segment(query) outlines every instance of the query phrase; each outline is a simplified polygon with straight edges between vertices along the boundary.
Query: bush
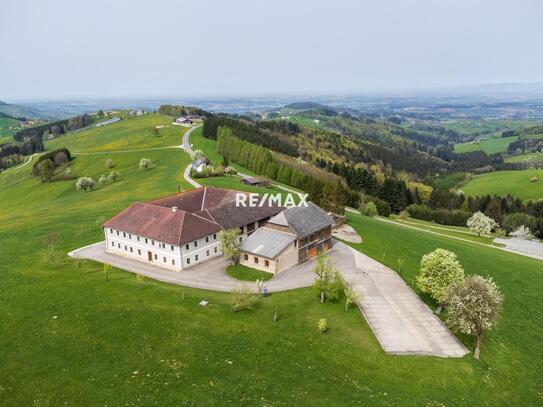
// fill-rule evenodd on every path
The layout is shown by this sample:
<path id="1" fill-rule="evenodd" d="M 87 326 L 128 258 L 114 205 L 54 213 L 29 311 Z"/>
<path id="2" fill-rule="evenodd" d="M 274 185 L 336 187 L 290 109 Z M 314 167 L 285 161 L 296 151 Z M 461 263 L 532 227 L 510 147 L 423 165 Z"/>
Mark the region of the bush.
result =
<path id="1" fill-rule="evenodd" d="M 77 180 L 76 185 L 76 189 L 81 190 L 81 189 L 85 191 L 86 192 L 89 190 L 93 190 L 95 184 L 92 178 L 86 177 L 82 177 Z"/>
<path id="2" fill-rule="evenodd" d="M 258 301 L 258 296 L 252 293 L 248 287 L 244 286 L 232 292 L 231 308 L 232 312 L 236 312 L 240 311 L 249 310 L 253 308 Z"/>
<path id="3" fill-rule="evenodd" d="M 360 207 L 360 213 L 365 216 L 372 217 L 377 216 L 378 212 L 377 208 L 374 202 L 368 201 L 370 202 L 363 203 Z"/>
<path id="4" fill-rule="evenodd" d="M 323 333 L 327 331 L 328 329 L 327 320 L 324 318 L 322 318 L 318 320 L 318 328 L 321 333 Z"/>
<path id="5" fill-rule="evenodd" d="M 374 197 L 370 197 L 369 196 L 368 201 L 373 203 L 376 207 L 379 215 L 385 217 L 389 217 L 391 213 L 391 209 L 389 203 L 379 198 Z"/>
<path id="6" fill-rule="evenodd" d="M 107 159 L 105 162 L 105 166 L 110 169 L 114 167 L 114 163 L 113 163 L 112 159 Z"/>

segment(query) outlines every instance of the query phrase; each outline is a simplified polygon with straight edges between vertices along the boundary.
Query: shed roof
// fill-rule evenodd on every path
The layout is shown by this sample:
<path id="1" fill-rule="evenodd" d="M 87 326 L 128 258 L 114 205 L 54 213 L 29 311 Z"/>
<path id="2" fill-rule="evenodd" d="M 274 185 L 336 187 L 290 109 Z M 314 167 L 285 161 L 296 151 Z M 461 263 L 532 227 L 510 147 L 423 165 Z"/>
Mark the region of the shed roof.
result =
<path id="1" fill-rule="evenodd" d="M 275 224 L 283 226 L 287 226 L 296 234 L 298 238 L 302 238 L 329 226 L 335 225 L 332 218 L 323 210 L 312 202 L 308 202 L 306 206 L 297 206 L 286 209 L 269 220 L 269 223 Z"/>
<path id="2" fill-rule="evenodd" d="M 296 240 L 296 236 L 293 234 L 282 232 L 264 227 L 257 230 L 250 236 L 246 239 L 242 241 L 241 248 L 242 252 L 248 253 L 264 257 L 269 259 L 273 259 L 277 256 L 291 244 Z"/>

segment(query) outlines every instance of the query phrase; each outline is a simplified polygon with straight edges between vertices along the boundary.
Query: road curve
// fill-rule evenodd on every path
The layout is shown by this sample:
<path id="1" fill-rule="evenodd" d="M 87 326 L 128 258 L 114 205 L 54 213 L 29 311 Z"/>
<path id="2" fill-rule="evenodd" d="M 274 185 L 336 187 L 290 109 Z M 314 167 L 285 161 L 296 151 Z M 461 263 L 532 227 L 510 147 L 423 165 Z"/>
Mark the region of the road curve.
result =
<path id="1" fill-rule="evenodd" d="M 192 127 L 183 134 L 182 143 L 182 148 L 191 156 L 193 155 L 193 151 L 190 142 L 189 137 L 192 131 L 202 125 Z M 191 163 L 185 168 L 183 176 L 185 180 L 189 183 L 196 188 L 200 188 L 202 184 L 200 184 L 190 177 L 191 167 Z"/>

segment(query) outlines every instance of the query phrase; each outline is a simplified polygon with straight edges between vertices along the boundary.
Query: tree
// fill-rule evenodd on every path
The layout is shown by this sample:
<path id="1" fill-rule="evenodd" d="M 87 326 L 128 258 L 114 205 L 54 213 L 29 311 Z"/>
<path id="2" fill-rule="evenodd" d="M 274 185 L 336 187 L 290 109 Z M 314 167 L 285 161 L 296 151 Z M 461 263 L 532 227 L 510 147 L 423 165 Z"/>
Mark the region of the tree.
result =
<path id="1" fill-rule="evenodd" d="M 107 159 L 105 162 L 105 166 L 110 169 L 114 167 L 114 163 L 113 163 L 112 159 Z"/>
<path id="2" fill-rule="evenodd" d="M 325 299 L 334 300 L 338 299 L 343 289 L 344 285 L 343 280 L 339 272 L 335 271 L 332 266 L 330 258 L 323 252 L 318 254 L 314 271 L 317 276 L 313 285 L 314 288 L 319 292 L 320 298 L 320 302 L 324 303 Z"/>
<path id="3" fill-rule="evenodd" d="M 93 190 L 95 184 L 91 177 L 81 177 L 77 180 L 76 185 L 76 189 L 81 190 L 81 189 L 85 191 L 86 192 L 89 190 Z"/>
<path id="4" fill-rule="evenodd" d="M 345 293 L 345 310 L 347 311 L 349 308 L 351 304 L 356 304 L 359 300 L 359 294 L 353 285 L 347 284 L 345 284 L 344 295 Z"/>
<path id="5" fill-rule="evenodd" d="M 45 159 L 40 165 L 40 169 L 41 181 L 44 182 L 50 182 L 52 179 L 54 175 L 55 166 L 53 161 L 49 159 Z"/>
<path id="6" fill-rule="evenodd" d="M 110 281 L 109 280 L 109 274 L 111 267 L 111 265 L 107 263 L 104 263 L 103 266 L 103 270 L 106 282 Z"/>
<path id="7" fill-rule="evenodd" d="M 138 289 L 141 290 L 142 288 L 142 282 L 144 281 L 145 277 L 144 275 L 138 273 L 137 275 L 136 273 L 136 277 L 138 285 Z"/>
<path id="8" fill-rule="evenodd" d="M 481 236 L 481 234 L 490 234 L 492 230 L 498 226 L 495 220 L 485 215 L 481 212 L 477 211 L 469 218 L 467 222 L 467 226 L 473 233 L 477 233 L 478 236 Z"/>
<path id="9" fill-rule="evenodd" d="M 526 240 L 532 240 L 534 237 L 529 228 L 523 225 L 521 225 L 514 231 L 510 234 L 513 237 Z"/>
<path id="10" fill-rule="evenodd" d="M 192 157 L 195 160 L 197 160 L 204 157 L 202 150 L 198 149 L 194 151 Z"/>
<path id="11" fill-rule="evenodd" d="M 492 279 L 475 275 L 468 277 L 461 282 L 450 287 L 446 294 L 445 299 L 448 309 L 448 315 L 447 322 L 450 327 L 466 334 L 475 336 L 476 340 L 474 355 L 475 359 L 479 360 L 481 343 L 485 332 L 491 329 L 497 323 L 503 300 L 503 296 L 497 286 Z"/>
<path id="12" fill-rule="evenodd" d="M 224 229 L 219 232 L 219 237 L 221 244 L 221 248 L 224 255 L 228 258 L 232 260 L 232 264 L 235 265 L 239 259 L 240 251 L 240 239 L 239 237 L 240 233 L 240 229 L 234 229 L 224 230 Z"/>
<path id="13" fill-rule="evenodd" d="M 112 171 L 108 174 L 107 179 L 110 181 L 114 182 L 119 179 L 120 175 L 119 173 L 115 171 Z"/>
<path id="14" fill-rule="evenodd" d="M 363 203 L 360 207 L 360 213 L 365 216 L 372 217 L 377 216 L 378 212 L 377 208 L 374 202 L 370 201 L 369 201 L 365 203 Z"/>
<path id="15" fill-rule="evenodd" d="M 419 275 L 417 277 L 417 286 L 422 292 L 427 293 L 439 304 L 435 312 L 439 314 L 443 308 L 444 296 L 447 289 L 452 285 L 461 282 L 464 277 L 464 271 L 455 254 L 452 252 L 442 249 L 436 249 L 436 250 L 423 256 L 421 262 Z"/>
<path id="16" fill-rule="evenodd" d="M 139 163 L 139 169 L 146 170 L 150 167 L 152 163 L 150 159 L 144 158 L 142 158 Z"/>

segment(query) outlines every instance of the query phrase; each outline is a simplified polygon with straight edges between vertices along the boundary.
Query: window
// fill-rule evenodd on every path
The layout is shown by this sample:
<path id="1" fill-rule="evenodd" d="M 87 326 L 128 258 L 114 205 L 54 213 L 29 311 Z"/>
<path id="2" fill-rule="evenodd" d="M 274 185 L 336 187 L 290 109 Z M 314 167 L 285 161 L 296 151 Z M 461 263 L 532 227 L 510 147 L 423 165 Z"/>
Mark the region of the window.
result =
<path id="1" fill-rule="evenodd" d="M 151 240 L 151 243 L 154 247 L 155 241 L 154 240 Z"/>
<path id="2" fill-rule="evenodd" d="M 114 248 L 115 244 L 114 241 L 113 243 L 112 241 L 111 243 Z"/>
<path id="3" fill-rule="evenodd" d="M 127 233 L 123 232 L 123 237 L 126 238 L 126 234 Z"/>
<path id="4" fill-rule="evenodd" d="M 117 229 L 116 234 L 117 232 L 117 236 L 119 236 L 119 231 Z"/>
<path id="5" fill-rule="evenodd" d="M 145 243 L 147 244 L 148 243 L 148 239 L 146 237 L 145 239 Z"/>
<path id="6" fill-rule="evenodd" d="M 163 257 L 163 262 L 166 263 L 167 259 L 166 261 L 166 257 Z"/>
<path id="7" fill-rule="evenodd" d="M 127 247 L 128 246 L 124 245 L 124 250 L 127 251 Z"/>
<path id="8" fill-rule="evenodd" d="M 199 256 L 197 253 L 195 256 L 195 261 L 198 261 L 199 260 Z"/>
<path id="9" fill-rule="evenodd" d="M 141 251 L 142 250 L 138 249 L 138 255 L 141 255 Z"/>
<path id="10" fill-rule="evenodd" d="M 240 227 L 240 233 L 243 234 L 244 232 L 244 227 Z"/>
<path id="11" fill-rule="evenodd" d="M 269 260 L 265 260 L 265 267 L 269 267 Z"/>
<path id="12" fill-rule="evenodd" d="M 259 263 L 259 258 L 255 256 L 254 259 L 254 263 L 257 264 Z"/>
<path id="13" fill-rule="evenodd" d="M 133 253 L 133 248 L 131 247 L 129 248 L 131 253 Z"/>
<path id="14" fill-rule="evenodd" d="M 190 257 L 188 257 L 187 260 L 187 265 L 191 264 L 190 263 Z"/>
<path id="15" fill-rule="evenodd" d="M 244 260 L 248 261 L 249 260 L 249 256 L 246 254 L 244 254 Z"/>
<path id="16" fill-rule="evenodd" d="M 140 236 L 137 236 L 137 240 L 139 243 L 140 240 Z"/>
<path id="17" fill-rule="evenodd" d="M 294 242 L 294 246 L 296 249 L 297 245 L 297 240 L 295 240 Z"/>
<path id="18" fill-rule="evenodd" d="M 113 229 L 110 228 L 110 234 L 113 234 Z"/>
<path id="19" fill-rule="evenodd" d="M 171 262 L 173 266 L 174 264 L 175 266 L 175 261 L 173 258 Z"/>
<path id="20" fill-rule="evenodd" d="M 217 240 L 217 236 L 216 232 L 213 236 L 213 239 L 216 240 Z"/>
<path id="21" fill-rule="evenodd" d="M 194 247 L 198 247 L 198 241 L 194 241 Z"/>
<path id="22" fill-rule="evenodd" d="M 118 247 L 120 250 L 121 246 L 120 243 L 118 243 Z"/>
<path id="23" fill-rule="evenodd" d="M 214 247 L 214 253 L 217 253 L 217 247 Z"/>
<path id="24" fill-rule="evenodd" d="M 208 250 L 206 250 L 206 256 L 209 256 L 210 255 L 210 251 Z"/>
<path id="25" fill-rule="evenodd" d="M 157 254 L 155 252 L 154 257 L 154 259 L 157 260 L 158 258 Z"/>
<path id="26" fill-rule="evenodd" d="M 189 250 L 189 244 L 186 244 L 185 246 L 186 250 Z"/>
<path id="27" fill-rule="evenodd" d="M 171 246 L 171 251 L 175 250 L 174 249 L 174 247 L 172 244 Z"/>
<path id="28" fill-rule="evenodd" d="M 130 233 L 129 235 L 129 239 L 131 240 L 132 239 L 132 235 Z"/>
<path id="29" fill-rule="evenodd" d="M 165 249 L 165 243 L 162 243 L 162 248 Z"/>
<path id="30" fill-rule="evenodd" d="M 205 239 L 207 244 L 208 242 L 209 244 L 209 238 L 207 235 Z"/>

